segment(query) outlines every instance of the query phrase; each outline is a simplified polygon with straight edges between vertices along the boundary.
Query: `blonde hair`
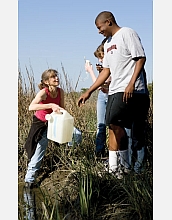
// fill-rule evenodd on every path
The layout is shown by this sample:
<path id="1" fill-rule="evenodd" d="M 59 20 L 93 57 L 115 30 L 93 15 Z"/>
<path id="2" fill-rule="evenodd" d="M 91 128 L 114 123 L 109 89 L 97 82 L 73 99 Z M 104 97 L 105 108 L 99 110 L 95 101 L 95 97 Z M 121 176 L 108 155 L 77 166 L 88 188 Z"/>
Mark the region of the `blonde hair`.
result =
<path id="1" fill-rule="evenodd" d="M 103 58 L 104 56 L 104 45 L 102 44 L 100 45 L 99 45 L 94 53 L 94 56 L 98 58 Z"/>
<path id="2" fill-rule="evenodd" d="M 100 58 L 102 59 L 104 56 L 104 45 L 107 39 L 108 38 L 105 38 L 100 45 L 99 45 L 94 53 L 95 57 Z"/>
<path id="3" fill-rule="evenodd" d="M 46 87 L 48 88 L 50 86 L 45 83 L 45 81 L 47 81 L 51 76 L 59 74 L 58 73 L 56 70 L 52 69 L 47 69 L 49 70 L 45 70 L 42 74 L 41 79 L 41 81 L 38 85 L 38 86 L 40 90 Z"/>

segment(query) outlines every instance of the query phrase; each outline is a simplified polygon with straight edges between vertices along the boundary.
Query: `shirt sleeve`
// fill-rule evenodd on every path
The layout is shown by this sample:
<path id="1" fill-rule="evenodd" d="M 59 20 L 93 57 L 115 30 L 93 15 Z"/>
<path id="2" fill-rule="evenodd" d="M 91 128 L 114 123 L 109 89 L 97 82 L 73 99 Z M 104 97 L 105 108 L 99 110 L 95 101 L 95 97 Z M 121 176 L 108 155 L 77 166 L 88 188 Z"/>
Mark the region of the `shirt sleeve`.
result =
<path id="1" fill-rule="evenodd" d="M 138 35 L 134 30 L 130 29 L 130 30 L 127 35 L 126 40 L 127 47 L 129 51 L 131 54 L 132 58 L 140 57 L 144 57 L 146 56 L 144 50 L 143 46 L 142 45 L 141 41 Z"/>

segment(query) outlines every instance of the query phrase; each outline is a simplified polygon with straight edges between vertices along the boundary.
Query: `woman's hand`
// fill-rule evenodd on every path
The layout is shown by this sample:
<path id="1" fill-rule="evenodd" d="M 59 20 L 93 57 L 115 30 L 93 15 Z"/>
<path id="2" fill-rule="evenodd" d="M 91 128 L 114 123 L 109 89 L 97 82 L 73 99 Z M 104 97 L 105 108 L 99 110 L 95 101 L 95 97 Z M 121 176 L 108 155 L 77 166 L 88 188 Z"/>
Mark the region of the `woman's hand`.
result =
<path id="1" fill-rule="evenodd" d="M 51 107 L 53 111 L 53 112 L 60 113 L 61 113 L 60 110 L 64 110 L 65 109 L 56 104 L 52 103 L 52 107 Z"/>
<path id="2" fill-rule="evenodd" d="M 101 87 L 97 88 L 102 91 L 104 93 L 108 93 L 109 89 L 110 88 Z"/>
<path id="3" fill-rule="evenodd" d="M 103 66 L 99 64 L 96 64 L 96 68 L 99 73 L 103 70 Z"/>
<path id="4" fill-rule="evenodd" d="M 85 64 L 85 69 L 88 73 L 93 72 L 93 68 L 92 64 L 91 64 L 87 62 Z"/>

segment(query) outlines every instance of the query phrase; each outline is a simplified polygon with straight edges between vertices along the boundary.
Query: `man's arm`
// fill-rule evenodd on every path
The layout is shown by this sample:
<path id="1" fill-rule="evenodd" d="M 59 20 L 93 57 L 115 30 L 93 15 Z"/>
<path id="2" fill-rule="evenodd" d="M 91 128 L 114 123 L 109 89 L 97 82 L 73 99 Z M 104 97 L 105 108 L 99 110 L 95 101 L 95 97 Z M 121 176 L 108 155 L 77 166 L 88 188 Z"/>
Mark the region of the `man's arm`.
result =
<path id="1" fill-rule="evenodd" d="M 83 94 L 80 97 L 78 101 L 78 105 L 80 108 L 81 104 L 85 104 L 85 101 L 91 96 L 92 92 L 93 92 L 99 87 L 103 84 L 110 75 L 110 69 L 108 68 L 103 68 L 103 69 L 100 73 L 93 85 Z"/>
<path id="2" fill-rule="evenodd" d="M 146 57 L 139 57 L 141 58 L 137 58 L 135 67 L 134 72 L 128 85 L 125 90 L 123 98 L 123 101 L 127 102 L 128 98 L 132 97 L 133 92 L 135 87 L 135 83 L 137 79 L 138 78 L 141 71 L 144 66 L 144 65 L 146 61 Z"/>

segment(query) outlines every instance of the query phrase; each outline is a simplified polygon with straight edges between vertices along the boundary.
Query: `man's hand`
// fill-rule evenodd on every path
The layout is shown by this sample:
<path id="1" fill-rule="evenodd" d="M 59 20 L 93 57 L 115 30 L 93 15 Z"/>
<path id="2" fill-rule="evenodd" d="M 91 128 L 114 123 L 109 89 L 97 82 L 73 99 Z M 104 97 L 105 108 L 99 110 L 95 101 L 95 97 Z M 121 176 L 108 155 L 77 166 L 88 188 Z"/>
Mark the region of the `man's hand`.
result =
<path id="1" fill-rule="evenodd" d="M 77 105 L 78 103 L 79 108 L 80 107 L 85 104 L 85 102 L 88 98 L 89 100 L 90 95 L 92 94 L 87 90 L 84 94 L 81 95 L 79 99 Z"/>
<path id="2" fill-rule="evenodd" d="M 128 85 L 125 90 L 124 93 L 123 98 L 123 102 L 126 102 L 127 103 L 129 98 L 131 98 L 132 97 L 135 86 L 132 84 L 128 84 Z"/>

